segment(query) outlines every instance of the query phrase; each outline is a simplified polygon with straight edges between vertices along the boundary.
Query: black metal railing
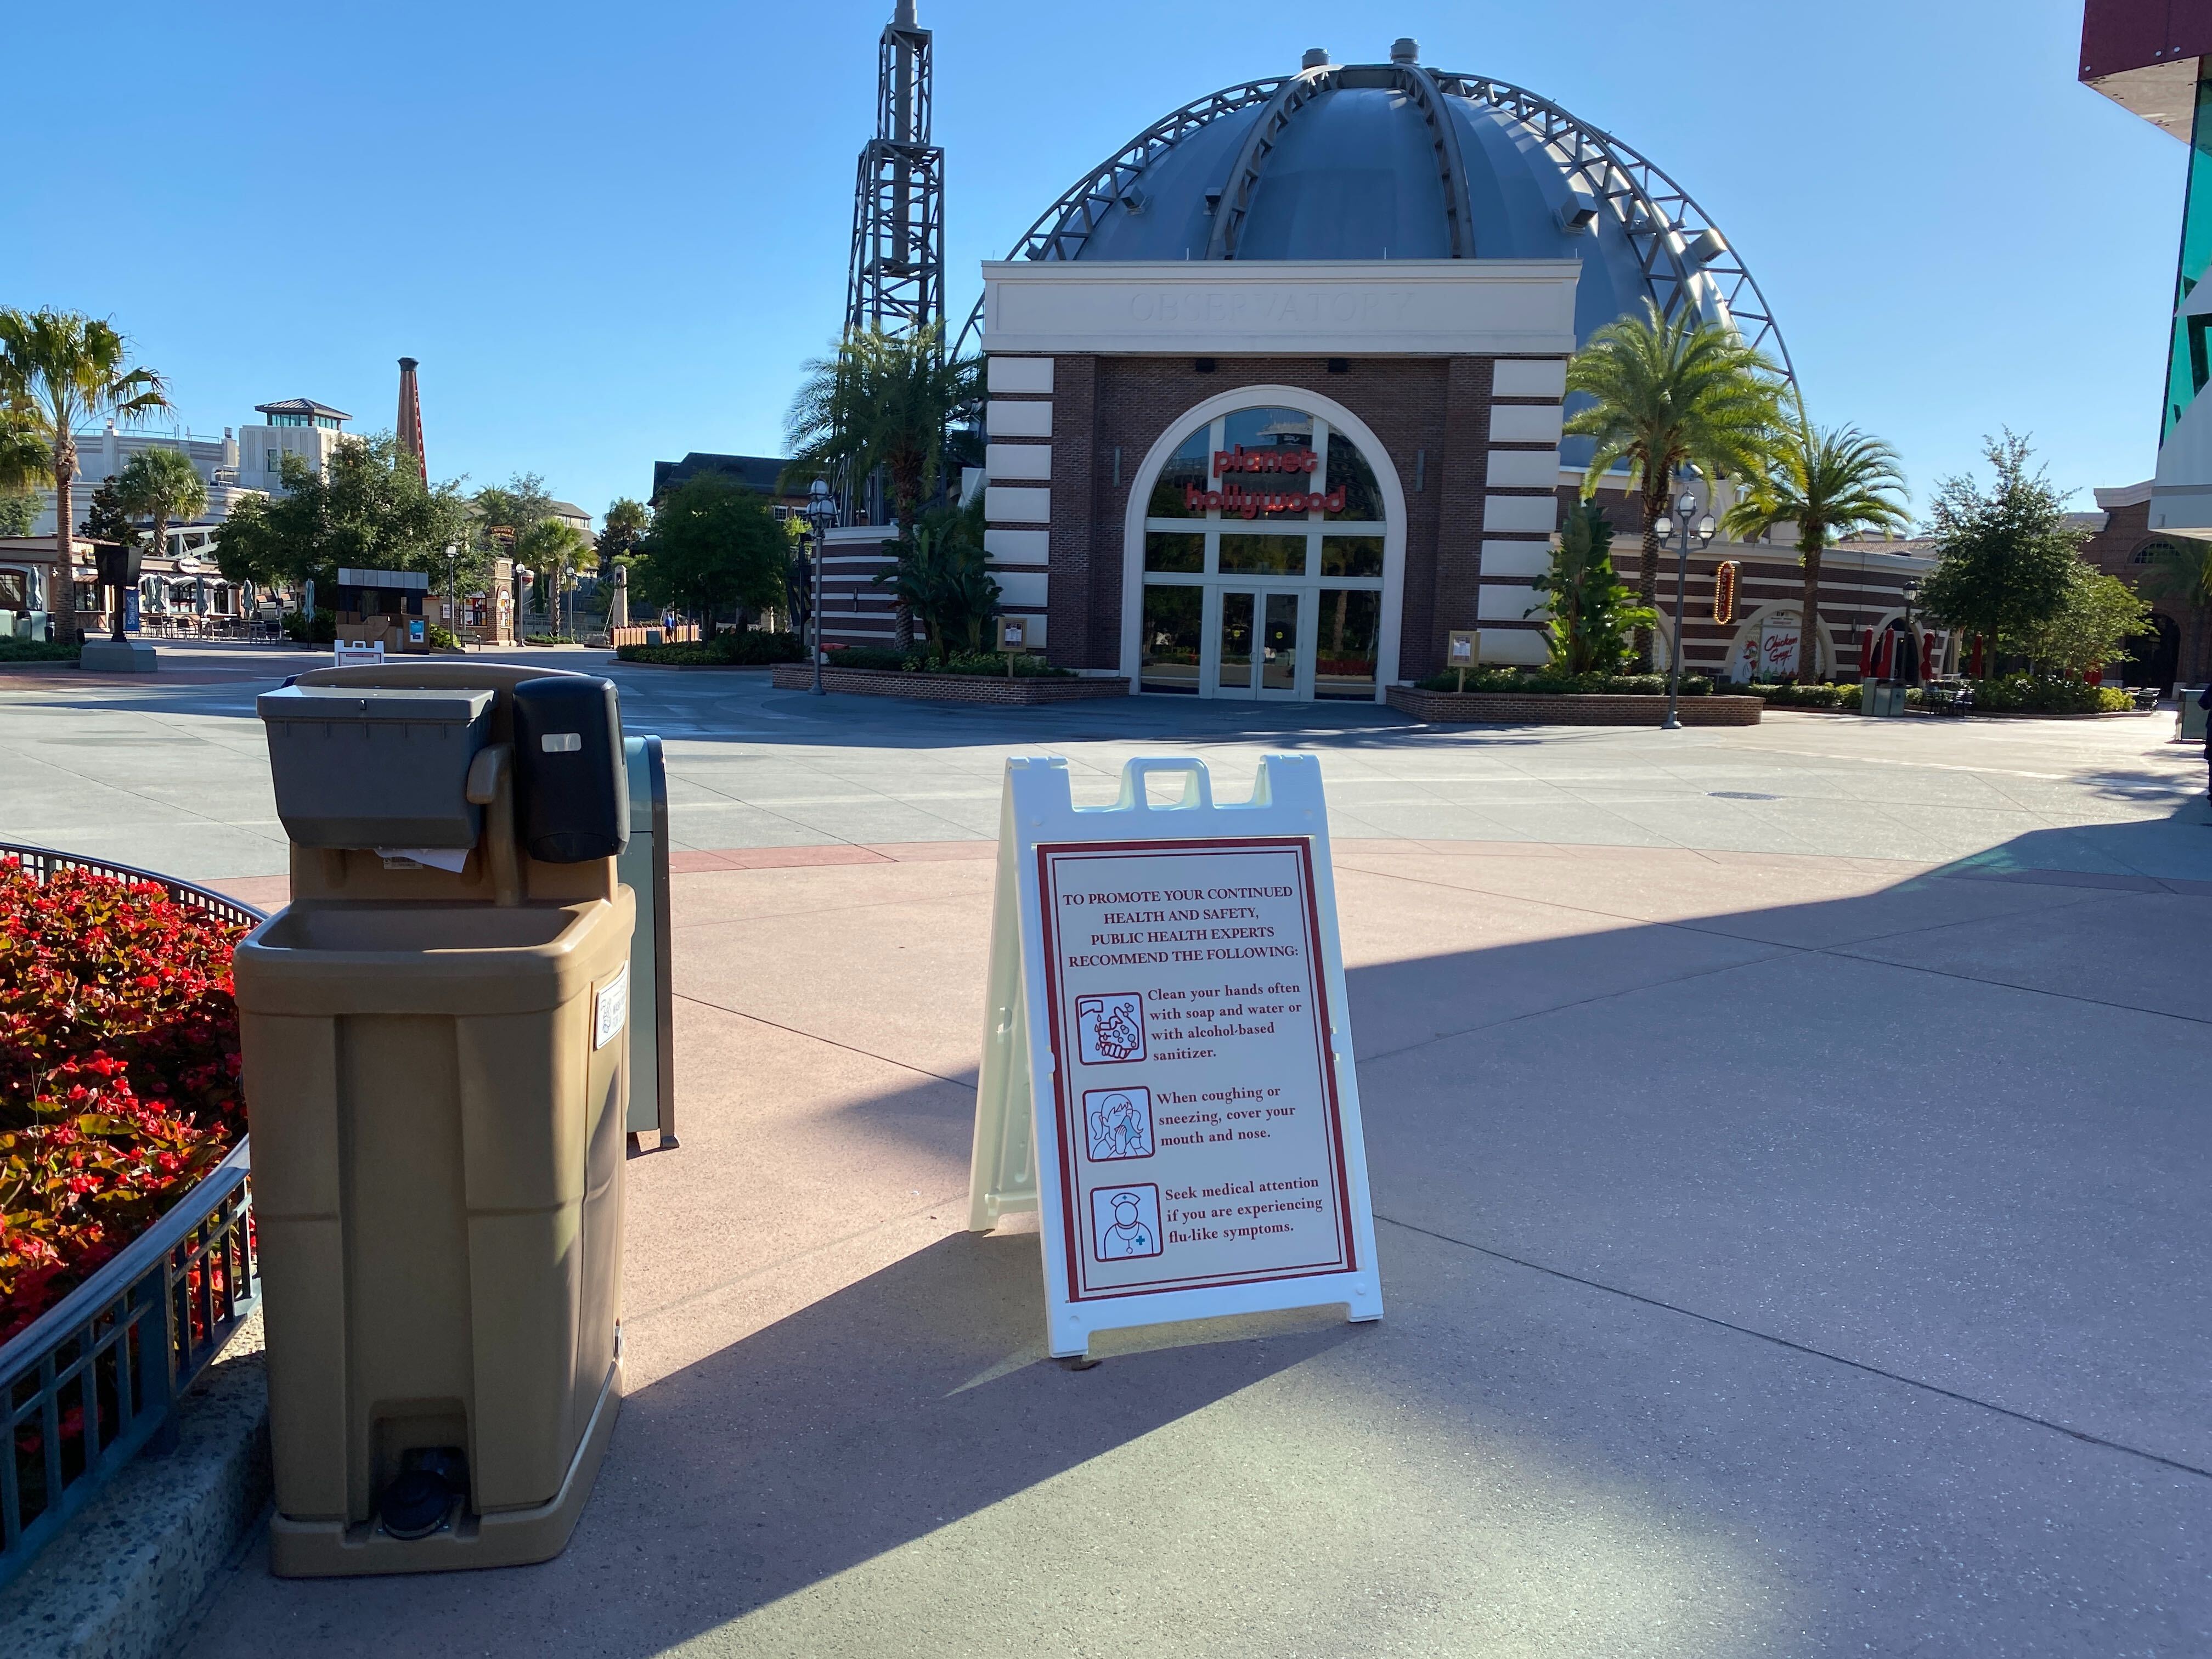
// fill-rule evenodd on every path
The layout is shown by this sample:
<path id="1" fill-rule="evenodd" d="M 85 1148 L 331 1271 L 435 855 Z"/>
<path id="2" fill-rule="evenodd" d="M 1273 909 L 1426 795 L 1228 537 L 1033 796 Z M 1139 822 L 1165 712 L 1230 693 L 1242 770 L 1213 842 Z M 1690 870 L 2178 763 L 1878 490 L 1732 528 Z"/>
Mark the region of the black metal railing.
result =
<path id="1" fill-rule="evenodd" d="M 0 1586 L 3 1586 L 141 1450 L 174 1448 L 176 1402 L 245 1322 L 258 1298 L 258 1277 L 251 1216 L 251 1144 L 246 1138 L 166 1216 L 0 1349 L 0 1425 L 7 1443 L 0 1456 Z M 221 895 L 162 874 L 45 849 L 0 843 L 0 859 L 13 855 L 42 884 L 70 867 L 161 884 L 173 899 L 244 925 L 259 921 L 263 913 Z"/>

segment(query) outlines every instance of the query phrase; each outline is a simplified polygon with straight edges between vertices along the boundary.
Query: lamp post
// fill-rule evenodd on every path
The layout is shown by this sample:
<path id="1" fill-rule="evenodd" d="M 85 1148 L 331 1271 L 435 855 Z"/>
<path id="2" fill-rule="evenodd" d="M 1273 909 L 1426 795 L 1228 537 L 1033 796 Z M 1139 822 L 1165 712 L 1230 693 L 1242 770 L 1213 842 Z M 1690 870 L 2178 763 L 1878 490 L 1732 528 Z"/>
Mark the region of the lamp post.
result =
<path id="1" fill-rule="evenodd" d="M 460 642 L 457 590 L 458 548 L 457 544 L 448 544 L 444 550 L 448 564 L 448 603 L 446 620 L 448 631 Z"/>
<path id="2" fill-rule="evenodd" d="M 1912 684 L 1924 677 L 1924 665 L 1921 660 L 1918 633 L 1913 620 L 1913 605 L 1917 597 L 1919 587 L 1917 580 L 1908 580 L 1902 587 L 1904 634 L 1911 648 Z"/>
<path id="3" fill-rule="evenodd" d="M 812 668 L 811 695 L 825 696 L 822 678 L 823 574 L 827 531 L 834 519 L 836 511 L 828 483 L 818 477 L 811 483 L 806 513 L 813 534 L 813 564 L 811 586 L 811 624 Z"/>
<path id="4" fill-rule="evenodd" d="M 1693 536 L 1699 549 L 1710 543 L 1716 531 L 1716 522 L 1710 513 L 1697 520 L 1693 529 L 1692 520 L 1698 507 L 1697 497 L 1686 488 L 1675 504 L 1680 523 L 1663 514 L 1653 526 L 1662 543 L 1679 530 L 1676 587 L 1670 657 L 1668 707 L 1662 730 L 1680 729 L 1677 712 L 1682 661 L 1682 631 L 1687 558 Z"/>

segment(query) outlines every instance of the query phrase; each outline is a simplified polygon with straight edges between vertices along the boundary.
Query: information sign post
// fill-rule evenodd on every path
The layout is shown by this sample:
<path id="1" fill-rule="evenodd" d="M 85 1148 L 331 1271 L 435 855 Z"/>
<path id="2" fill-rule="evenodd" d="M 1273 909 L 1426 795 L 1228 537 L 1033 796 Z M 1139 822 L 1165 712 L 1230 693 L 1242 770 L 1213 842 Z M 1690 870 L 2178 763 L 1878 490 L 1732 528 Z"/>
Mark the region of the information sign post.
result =
<path id="1" fill-rule="evenodd" d="M 1380 1318 L 1382 1304 L 1319 765 L 1314 757 L 1266 756 L 1249 802 L 1217 806 L 1206 766 L 1194 759 L 1130 760 L 1112 806 L 1075 807 L 1064 760 L 1010 759 L 1006 777 L 971 1188 L 970 1228 L 986 1231 L 1010 1212 L 1039 1211 L 1049 1352 L 1079 1356 L 1098 1330 L 1273 1310 L 1342 1304 L 1355 1322 Z M 1180 774 L 1180 797 L 1163 805 L 1148 799 L 1149 777 Z"/>

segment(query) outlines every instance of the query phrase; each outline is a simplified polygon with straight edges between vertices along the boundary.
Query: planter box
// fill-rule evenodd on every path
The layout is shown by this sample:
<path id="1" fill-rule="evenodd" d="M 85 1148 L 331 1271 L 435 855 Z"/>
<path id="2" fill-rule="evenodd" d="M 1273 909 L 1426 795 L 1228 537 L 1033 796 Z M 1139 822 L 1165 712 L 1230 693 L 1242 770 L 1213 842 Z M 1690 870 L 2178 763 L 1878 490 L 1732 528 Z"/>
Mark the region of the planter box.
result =
<path id="1" fill-rule="evenodd" d="M 1127 696 L 1130 684 L 1126 678 L 1003 677 L 823 667 L 822 673 L 825 691 L 1000 706 L 1035 706 Z M 812 665 L 803 663 L 775 665 L 772 671 L 772 687 L 783 690 L 809 690 L 812 684 Z"/>
<path id="2" fill-rule="evenodd" d="M 1389 705 L 1420 720 L 1431 722 L 1659 726 L 1665 718 L 1667 698 L 1661 695 L 1544 695 L 1507 693 L 1459 693 L 1394 686 L 1386 692 Z M 1748 726 L 1759 724 L 1765 704 L 1753 696 L 1681 696 L 1677 704 L 1678 719 L 1684 726 Z"/>

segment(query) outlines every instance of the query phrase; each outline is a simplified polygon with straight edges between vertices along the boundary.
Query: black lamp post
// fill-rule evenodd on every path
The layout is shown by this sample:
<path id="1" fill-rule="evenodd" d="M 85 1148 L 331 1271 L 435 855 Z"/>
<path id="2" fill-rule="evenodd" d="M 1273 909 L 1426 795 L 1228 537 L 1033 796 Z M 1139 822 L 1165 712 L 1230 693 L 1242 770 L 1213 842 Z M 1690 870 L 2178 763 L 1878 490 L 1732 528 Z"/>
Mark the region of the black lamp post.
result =
<path id="1" fill-rule="evenodd" d="M 1710 544 L 1717 526 L 1710 513 L 1697 520 L 1693 529 L 1692 520 L 1699 505 L 1695 495 L 1686 489 L 1675 504 L 1680 522 L 1662 514 L 1653 526 L 1662 543 L 1679 530 L 1676 592 L 1674 598 L 1668 707 L 1662 730 L 1679 730 L 1678 702 L 1682 663 L 1682 632 L 1687 557 L 1693 537 L 1699 549 Z"/>
<path id="2" fill-rule="evenodd" d="M 817 477 L 811 485 L 806 513 L 813 534 L 813 553 L 811 622 L 812 695 L 825 695 L 822 677 L 823 571 L 827 533 L 836 513 L 827 481 Z"/>
<path id="3" fill-rule="evenodd" d="M 111 641 L 125 644 L 125 592 L 135 590 L 142 572 L 143 553 L 136 543 L 95 543 L 95 568 L 100 582 L 110 589 L 112 600 Z"/>

